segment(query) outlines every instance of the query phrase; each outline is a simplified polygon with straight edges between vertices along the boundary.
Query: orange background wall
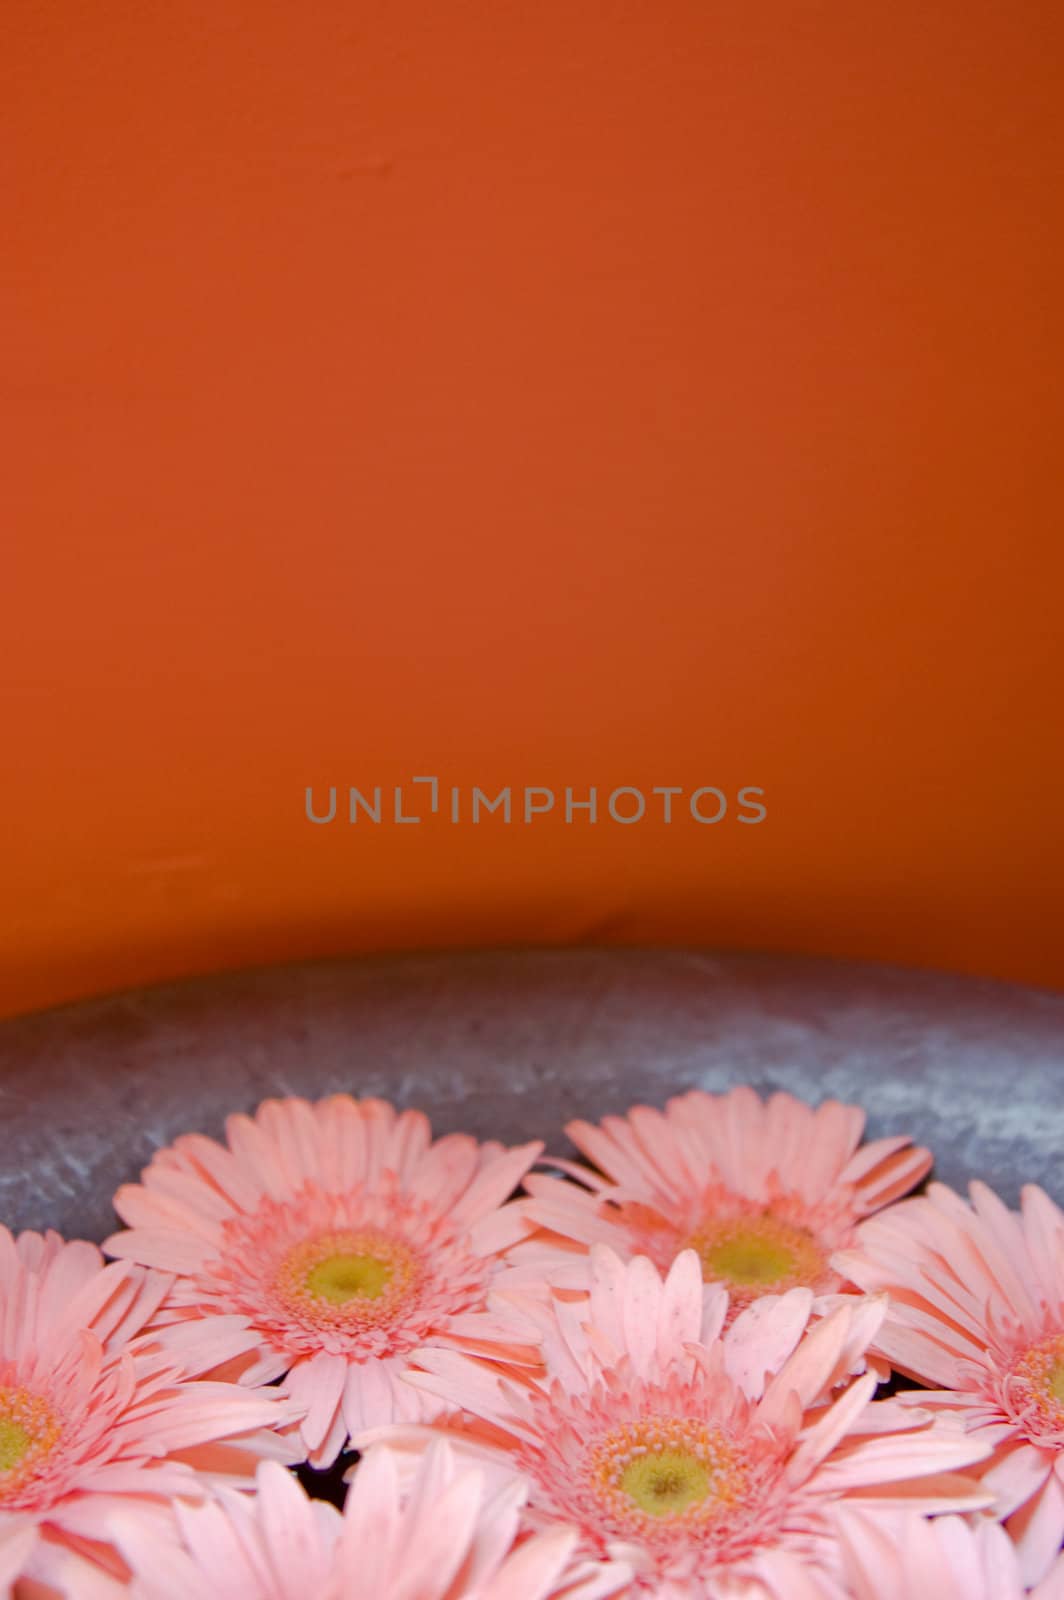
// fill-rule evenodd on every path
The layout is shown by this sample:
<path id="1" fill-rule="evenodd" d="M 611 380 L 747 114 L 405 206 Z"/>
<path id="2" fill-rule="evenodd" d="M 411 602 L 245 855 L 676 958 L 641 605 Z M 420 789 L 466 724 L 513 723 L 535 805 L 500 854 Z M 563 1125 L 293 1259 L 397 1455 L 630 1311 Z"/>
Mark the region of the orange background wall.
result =
<path id="1" fill-rule="evenodd" d="M 1064 980 L 1060 624 L 1061 112 L 1064 11 L 1049 2 L 621 0 L 318 0 L 314 3 L 6 0 L 0 126 L 5 196 L 4 514 L 0 1004 L 7 1012 L 165 975 L 332 951 L 533 940 L 686 940 L 888 958 L 1057 984 Z M 762 827 L 677 825 L 310 826 L 303 817 L 304 786 L 389 784 L 423 772 L 460 785 L 762 785 L 770 811 Z"/>

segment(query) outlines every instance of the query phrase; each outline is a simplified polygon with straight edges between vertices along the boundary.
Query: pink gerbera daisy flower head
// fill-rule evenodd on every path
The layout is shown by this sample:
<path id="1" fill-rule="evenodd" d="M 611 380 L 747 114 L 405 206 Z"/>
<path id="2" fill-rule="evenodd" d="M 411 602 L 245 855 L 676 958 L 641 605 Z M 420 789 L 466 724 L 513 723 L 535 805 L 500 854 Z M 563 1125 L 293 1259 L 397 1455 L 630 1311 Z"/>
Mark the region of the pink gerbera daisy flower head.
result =
<path id="1" fill-rule="evenodd" d="M 457 1447 L 502 1476 L 518 1472 L 530 1482 L 527 1523 L 536 1529 L 572 1521 L 588 1559 L 625 1561 L 634 1573 L 625 1593 L 705 1600 L 744 1592 L 779 1599 L 837 1593 L 838 1559 L 832 1528 L 834 1508 L 856 1497 L 865 1507 L 908 1505 L 922 1511 L 965 1509 L 988 1502 L 958 1471 L 984 1458 L 988 1450 L 958 1428 L 871 1398 L 876 1382 L 870 1374 L 847 1382 L 882 1320 L 884 1305 L 879 1298 L 851 1296 L 809 1329 L 813 1295 L 805 1288 L 758 1300 L 726 1327 L 727 1294 L 704 1285 L 697 1254 L 683 1251 L 663 1279 L 647 1257 L 624 1262 L 605 1247 L 593 1247 L 589 1295 L 507 1296 L 539 1333 L 542 1367 L 503 1371 L 452 1351 L 427 1352 L 424 1371 L 409 1379 L 480 1420 L 449 1425 Z M 362 1439 L 371 1456 L 379 1441 L 417 1453 L 443 1424 L 433 1429 L 392 1428 Z"/>
<path id="2" fill-rule="evenodd" d="M 106 1264 L 96 1245 L 28 1232 L 16 1237 L 0 1226 L 0 1534 L 0 1569 L 10 1582 L 16 1572 L 63 1589 L 70 1571 L 80 1572 L 81 1593 L 103 1593 L 109 1576 L 120 1580 L 125 1568 L 112 1538 L 112 1520 L 132 1511 L 155 1527 L 168 1523 L 174 1497 L 202 1495 L 210 1475 L 249 1480 L 263 1452 L 290 1457 L 279 1436 L 261 1431 L 288 1421 L 291 1409 L 274 1393 L 197 1380 L 205 1359 L 194 1329 L 147 1331 L 170 1285 L 165 1277 L 125 1263 Z M 240 1324 L 228 1330 L 232 1343 L 240 1348 Z"/>
<path id="3" fill-rule="evenodd" d="M 303 1406 L 302 1438 L 310 1459 L 320 1467 L 333 1461 L 351 1431 L 395 1419 L 425 1416 L 429 1400 L 400 1380 L 424 1348 L 438 1344 L 462 1347 L 471 1314 L 480 1340 L 493 1341 L 492 1320 L 482 1315 L 488 1291 L 510 1248 L 530 1226 L 509 1198 L 543 1148 L 538 1142 L 511 1149 L 455 1133 L 433 1141 L 427 1119 L 419 1111 L 398 1112 L 384 1101 L 337 1096 L 312 1104 L 300 1099 L 266 1101 L 254 1115 L 229 1117 L 224 1144 L 199 1135 L 185 1136 L 156 1155 L 138 1184 L 120 1188 L 114 1206 L 128 1226 L 104 1246 L 111 1254 L 176 1274 L 167 1314 L 211 1319 L 239 1313 L 257 1336 L 257 1358 L 240 1374 L 243 1382 L 285 1380 L 283 1389 Z M 231 1355 L 220 1323 L 216 1352 L 219 1366 Z"/>
<path id="4" fill-rule="evenodd" d="M 261 1467 L 257 1495 L 221 1494 L 214 1501 L 179 1509 L 180 1539 L 163 1550 L 138 1524 L 130 1527 L 127 1544 L 133 1569 L 132 1600 L 302 1600 L 309 1594 L 317 1600 L 604 1600 L 626 1586 L 630 1574 L 622 1564 L 600 1565 L 573 1559 L 578 1535 L 565 1527 L 529 1537 L 520 1531 L 526 1488 L 519 1480 L 492 1492 L 481 1470 L 457 1462 L 446 1442 L 439 1440 L 425 1454 L 416 1473 L 404 1484 L 394 1454 L 382 1446 L 357 1469 L 342 1515 L 331 1506 L 309 1499 L 295 1479 L 275 1462 Z"/>
<path id="5" fill-rule="evenodd" d="M 1032 1589 L 1025 1586 L 1015 1548 L 999 1524 L 984 1517 L 973 1523 L 952 1515 L 928 1520 L 908 1513 L 889 1525 L 852 1508 L 838 1514 L 837 1529 L 850 1600 L 917 1600 L 925 1595 L 936 1600 L 1064 1600 L 1064 1557 L 1059 1560 L 1043 1580 Z"/>
<path id="6" fill-rule="evenodd" d="M 599 1126 L 578 1120 L 567 1125 L 567 1135 L 596 1170 L 566 1163 L 560 1165 L 580 1186 L 540 1174 L 528 1180 L 528 1213 L 543 1233 L 523 1254 L 532 1273 L 564 1271 L 565 1254 L 603 1242 L 622 1255 L 644 1254 L 664 1270 L 685 1247 L 696 1250 L 705 1278 L 728 1288 L 732 1317 L 759 1296 L 801 1286 L 822 1294 L 839 1290 L 844 1282 L 831 1267 L 831 1254 L 852 1242 L 856 1223 L 910 1190 L 930 1171 L 932 1155 L 903 1135 L 861 1144 L 866 1116 L 860 1108 L 829 1100 L 815 1109 L 783 1091 L 763 1099 L 744 1085 L 717 1096 L 696 1089 L 669 1100 L 663 1110 L 637 1105 L 625 1116 L 608 1116 Z"/>
<path id="7" fill-rule="evenodd" d="M 890 1292 L 890 1313 L 877 1338 L 877 1346 L 899 1370 L 937 1391 L 913 1395 L 913 1401 L 957 1414 L 974 1436 L 991 1443 L 995 1452 L 983 1473 L 983 1482 L 997 1494 L 997 1508 L 1018 1545 L 1025 1582 L 1037 1582 L 1061 1547 L 1064 1536 L 1064 1213 L 1040 1187 L 1024 1187 L 1020 1212 L 1011 1211 L 987 1186 L 973 1182 L 969 1202 L 943 1185 L 933 1184 L 925 1196 L 907 1201 L 861 1226 L 857 1248 L 847 1251 L 838 1264 L 862 1289 Z"/>

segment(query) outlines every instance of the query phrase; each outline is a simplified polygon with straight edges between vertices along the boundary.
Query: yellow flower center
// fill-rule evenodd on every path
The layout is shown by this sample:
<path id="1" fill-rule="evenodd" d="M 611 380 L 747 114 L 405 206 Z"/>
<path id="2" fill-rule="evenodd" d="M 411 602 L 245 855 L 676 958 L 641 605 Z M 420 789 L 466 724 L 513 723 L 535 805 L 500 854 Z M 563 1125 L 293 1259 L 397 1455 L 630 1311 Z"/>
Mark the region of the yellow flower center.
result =
<path id="1" fill-rule="evenodd" d="M 711 1480 L 706 1465 L 690 1451 L 665 1450 L 637 1458 L 625 1469 L 620 1479 L 620 1487 L 640 1509 L 655 1517 L 668 1517 L 683 1511 L 690 1505 L 703 1502 L 710 1492 Z"/>
<path id="2" fill-rule="evenodd" d="M 31 1436 L 22 1424 L 9 1417 L 0 1417 L 0 1472 L 8 1473 L 22 1461 L 31 1445 Z"/>
<path id="3" fill-rule="evenodd" d="M 1031 1424 L 1036 1431 L 1064 1432 L 1064 1334 L 1056 1334 L 1029 1348 L 1012 1369 L 1010 1386 L 1013 1399 L 1028 1416 Z"/>
<path id="4" fill-rule="evenodd" d="M 604 1501 L 613 1520 L 622 1526 L 652 1518 L 657 1522 L 679 1518 L 705 1520 L 738 1503 L 743 1497 L 747 1474 L 738 1452 L 720 1431 L 692 1419 L 663 1416 L 643 1419 L 614 1430 L 591 1454 L 591 1476 L 600 1500 Z"/>
<path id="5" fill-rule="evenodd" d="M 44 1458 L 51 1452 L 61 1435 L 62 1423 L 44 1399 L 24 1389 L 0 1388 L 0 1502 L 10 1503 L 18 1494 Z"/>
<path id="6" fill-rule="evenodd" d="M 813 1284 L 822 1276 L 825 1268 L 824 1255 L 813 1236 L 806 1230 L 785 1222 L 766 1211 L 759 1215 L 704 1221 L 685 1243 L 699 1253 L 705 1279 L 724 1283 L 737 1301 L 748 1301 L 763 1293 L 780 1292 L 795 1286 Z"/>
<path id="7" fill-rule="evenodd" d="M 309 1293 L 340 1306 L 355 1298 L 376 1299 L 383 1293 L 393 1277 L 392 1264 L 373 1255 L 341 1252 L 330 1256 L 319 1262 L 307 1273 L 306 1286 Z"/>
<path id="8" fill-rule="evenodd" d="M 391 1316 L 421 1269 L 413 1253 L 401 1241 L 373 1230 L 338 1230 L 322 1233 L 302 1242 L 285 1256 L 275 1276 L 275 1287 L 288 1308 L 314 1321 L 353 1327 L 378 1323 Z"/>

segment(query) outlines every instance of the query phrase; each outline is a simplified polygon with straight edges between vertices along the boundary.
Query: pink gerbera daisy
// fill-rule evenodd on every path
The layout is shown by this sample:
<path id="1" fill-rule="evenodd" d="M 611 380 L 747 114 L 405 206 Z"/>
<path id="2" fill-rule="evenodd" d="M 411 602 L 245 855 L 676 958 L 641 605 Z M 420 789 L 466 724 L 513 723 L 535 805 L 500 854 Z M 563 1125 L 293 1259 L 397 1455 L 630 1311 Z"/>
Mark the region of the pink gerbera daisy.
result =
<path id="1" fill-rule="evenodd" d="M 446 1442 L 439 1441 L 426 1453 L 413 1480 L 401 1491 L 398 1463 L 383 1446 L 357 1470 L 343 1513 L 308 1497 L 289 1473 L 272 1462 L 261 1467 L 257 1496 L 221 1495 L 215 1502 L 179 1509 L 180 1543 L 162 1548 L 134 1524 L 127 1542 L 134 1575 L 132 1600 L 307 1600 L 461 1600 L 603 1600 L 628 1584 L 627 1568 L 573 1561 L 577 1533 L 561 1528 L 529 1538 L 519 1535 L 525 1487 L 518 1481 L 490 1495 L 481 1471 L 457 1464 Z"/>
<path id="2" fill-rule="evenodd" d="M 865 1117 L 861 1109 L 829 1100 L 815 1110 L 783 1091 L 763 1102 L 751 1088 L 740 1086 L 720 1096 L 695 1090 L 669 1100 L 664 1111 L 637 1105 L 624 1117 L 607 1117 L 599 1127 L 580 1120 L 567 1125 L 568 1137 L 599 1170 L 559 1163 L 583 1187 L 541 1175 L 527 1179 L 529 1217 L 544 1231 L 517 1255 L 531 1274 L 558 1280 L 573 1252 L 603 1242 L 625 1257 L 643 1253 L 664 1270 L 685 1247 L 696 1250 L 705 1278 L 728 1288 L 732 1316 L 759 1296 L 805 1285 L 820 1295 L 841 1289 L 843 1281 L 830 1267 L 831 1254 L 852 1242 L 857 1222 L 911 1189 L 930 1170 L 931 1154 L 902 1135 L 861 1145 Z M 573 1265 L 569 1276 L 579 1282 L 580 1267 Z"/>
<path id="3" fill-rule="evenodd" d="M 854 1509 L 841 1512 L 836 1520 L 851 1600 L 919 1600 L 925 1596 L 938 1600 L 1064 1600 L 1064 1558 L 1057 1562 L 1047 1577 L 1033 1590 L 1024 1586 L 1014 1546 L 998 1523 L 981 1518 L 974 1526 L 954 1515 L 931 1520 L 907 1514 L 890 1527 Z"/>
<path id="4" fill-rule="evenodd" d="M 1018 1544 L 1025 1582 L 1036 1583 L 1060 1549 L 1064 1533 L 1064 1215 L 1040 1187 L 1024 1187 L 1021 1213 L 1011 1212 L 985 1184 L 970 1185 L 971 1204 L 942 1184 L 861 1227 L 858 1247 L 842 1256 L 839 1268 L 868 1291 L 889 1290 L 891 1309 L 876 1344 L 897 1368 L 938 1391 L 913 1395 L 913 1402 L 958 1413 L 972 1433 L 995 1448 L 982 1480 L 998 1495 L 997 1508 Z"/>
<path id="5" fill-rule="evenodd" d="M 399 1114 L 385 1102 L 336 1096 L 313 1105 L 299 1099 L 266 1101 L 253 1117 L 233 1116 L 227 1122 L 227 1145 L 193 1134 L 155 1155 L 141 1182 L 118 1190 L 115 1208 L 130 1228 L 106 1241 L 110 1253 L 178 1274 L 167 1308 L 175 1314 L 200 1318 L 240 1312 L 257 1334 L 257 1359 L 241 1373 L 241 1381 L 261 1383 L 287 1375 L 283 1388 L 303 1407 L 302 1439 L 312 1462 L 322 1467 L 334 1460 L 351 1431 L 396 1419 L 424 1417 L 433 1409 L 430 1400 L 400 1381 L 424 1348 L 442 1344 L 462 1348 L 471 1336 L 490 1347 L 499 1334 L 483 1312 L 487 1293 L 508 1249 L 529 1227 L 517 1206 L 505 1203 L 543 1147 L 535 1142 L 510 1150 L 457 1133 L 432 1142 L 428 1119 L 415 1110 Z M 215 1350 L 219 1366 L 234 1355 L 220 1326 Z"/>
<path id="6" fill-rule="evenodd" d="M 736 1594 L 791 1600 L 803 1594 L 837 1594 L 838 1556 L 832 1533 L 834 1508 L 855 1499 L 866 1507 L 907 1505 L 926 1512 L 977 1507 L 990 1499 L 954 1472 L 984 1458 L 988 1449 L 958 1429 L 871 1399 L 875 1378 L 855 1378 L 834 1401 L 829 1396 L 859 1361 L 885 1313 L 882 1300 L 852 1296 L 806 1332 L 813 1296 L 805 1288 L 762 1299 L 725 1328 L 727 1292 L 704 1287 L 697 1254 L 682 1251 L 663 1280 L 649 1259 L 638 1257 L 626 1264 L 604 1247 L 592 1249 L 590 1296 L 521 1299 L 522 1312 L 539 1328 L 543 1367 L 503 1372 L 452 1351 L 427 1352 L 424 1371 L 409 1379 L 481 1420 L 451 1428 L 457 1447 L 503 1476 L 519 1472 L 531 1481 L 527 1518 L 531 1528 L 575 1522 L 587 1557 L 629 1562 L 634 1576 L 626 1594 L 706 1600 Z M 363 1439 L 417 1451 L 439 1430 L 394 1427 Z"/>
<path id="7" fill-rule="evenodd" d="M 15 1570 L 62 1588 L 69 1569 L 81 1570 L 83 1592 L 104 1592 L 108 1575 L 120 1580 L 125 1569 L 111 1541 L 111 1521 L 135 1508 L 141 1518 L 166 1525 L 172 1497 L 201 1495 L 206 1487 L 195 1468 L 250 1478 L 263 1450 L 289 1455 L 275 1436 L 258 1433 L 291 1413 L 274 1392 L 240 1390 L 231 1384 L 195 1381 L 206 1362 L 194 1329 L 144 1333 L 167 1291 L 170 1280 L 127 1264 L 106 1264 L 95 1245 L 26 1232 L 16 1237 L 0 1226 L 0 1570 L 11 1580 Z M 228 1331 L 235 1349 L 241 1345 L 238 1324 Z"/>

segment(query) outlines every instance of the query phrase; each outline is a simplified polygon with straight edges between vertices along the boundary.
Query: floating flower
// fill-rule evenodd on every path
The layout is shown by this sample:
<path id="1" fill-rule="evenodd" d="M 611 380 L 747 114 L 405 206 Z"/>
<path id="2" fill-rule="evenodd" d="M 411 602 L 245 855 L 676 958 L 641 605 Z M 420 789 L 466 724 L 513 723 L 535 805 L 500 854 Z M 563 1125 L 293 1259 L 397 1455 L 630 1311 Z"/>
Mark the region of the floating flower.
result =
<path id="1" fill-rule="evenodd" d="M 851 1296 L 807 1331 L 813 1298 L 806 1288 L 759 1300 L 726 1328 L 727 1292 L 705 1289 L 696 1252 L 682 1251 L 663 1280 L 646 1257 L 625 1264 L 607 1248 L 592 1249 L 589 1297 L 522 1298 L 520 1312 L 539 1329 L 543 1366 L 503 1371 L 459 1353 L 430 1350 L 410 1381 L 480 1420 L 453 1427 L 454 1445 L 503 1478 L 520 1473 L 531 1482 L 526 1520 L 532 1528 L 575 1522 L 586 1557 L 629 1562 L 634 1576 L 624 1594 L 707 1600 L 739 1594 L 788 1600 L 804 1595 L 837 1595 L 839 1556 L 833 1536 L 833 1510 L 853 1499 L 867 1508 L 907 1506 L 926 1512 L 976 1508 L 990 1499 L 954 1472 L 984 1458 L 989 1450 L 958 1428 L 871 1398 L 875 1377 L 857 1377 L 832 1401 L 832 1392 L 860 1360 L 885 1314 L 883 1300 Z M 361 1438 L 370 1453 L 379 1441 L 417 1453 L 438 1429 L 392 1427 Z"/>
<path id="2" fill-rule="evenodd" d="M 1023 1188 L 1021 1213 L 1010 1211 L 986 1185 L 973 1182 L 970 1203 L 943 1185 L 932 1184 L 926 1196 L 908 1201 L 862 1226 L 857 1249 L 846 1252 L 838 1264 L 857 1284 L 869 1291 L 889 1290 L 891 1311 L 875 1342 L 896 1368 L 938 1391 L 913 1394 L 911 1402 L 957 1413 L 974 1436 L 995 1447 L 982 1479 L 998 1496 L 997 1506 L 1019 1548 L 1025 1582 L 1040 1580 L 1064 1541 L 1064 1215 L 1040 1187 Z"/>
<path id="3" fill-rule="evenodd" d="M 132 1508 L 154 1525 L 166 1525 L 172 1497 L 202 1495 L 206 1486 L 195 1469 L 250 1479 L 262 1450 L 284 1450 L 275 1437 L 258 1431 L 288 1417 L 277 1395 L 197 1379 L 205 1364 L 195 1329 L 144 1333 L 167 1291 L 170 1280 L 128 1264 L 106 1264 L 95 1245 L 31 1233 L 15 1236 L 0 1226 L 0 1573 L 10 1581 L 17 1570 L 45 1583 L 57 1581 L 72 1568 L 84 1570 L 83 1593 L 104 1591 L 108 1574 L 120 1579 L 125 1569 L 111 1539 L 111 1521 Z M 232 1344 L 239 1349 L 239 1325 L 227 1330 Z"/>
<path id="4" fill-rule="evenodd" d="M 815 1110 L 785 1092 L 763 1101 L 747 1086 L 718 1096 L 695 1090 L 670 1100 L 663 1111 L 637 1105 L 625 1117 L 607 1117 L 599 1127 L 580 1120 L 567 1125 L 568 1137 L 599 1171 L 567 1163 L 559 1165 L 583 1187 L 539 1174 L 527 1180 L 527 1213 L 543 1232 L 518 1253 L 529 1273 L 556 1279 L 573 1253 L 602 1242 L 626 1257 L 644 1253 L 663 1271 L 683 1248 L 696 1250 L 705 1279 L 728 1288 L 732 1315 L 760 1296 L 802 1286 L 821 1294 L 839 1290 L 844 1282 L 830 1267 L 831 1254 L 853 1241 L 856 1223 L 910 1190 L 930 1170 L 931 1154 L 900 1135 L 860 1146 L 865 1118 L 861 1109 L 829 1100 Z M 573 1263 L 571 1278 L 578 1282 L 581 1268 Z"/>
<path id="5" fill-rule="evenodd" d="M 398 1113 L 385 1102 L 338 1096 L 313 1104 L 299 1099 L 266 1101 L 253 1117 L 233 1116 L 227 1121 L 227 1145 L 193 1134 L 157 1154 L 137 1184 L 120 1188 L 114 1206 L 129 1227 L 104 1245 L 111 1254 L 178 1274 L 167 1307 L 172 1314 L 209 1319 L 239 1312 L 257 1335 L 257 1359 L 241 1373 L 241 1381 L 259 1383 L 286 1376 L 284 1388 L 303 1408 L 302 1437 L 311 1460 L 318 1466 L 332 1462 L 352 1431 L 396 1419 L 425 1417 L 434 1409 L 430 1399 L 400 1381 L 426 1347 L 506 1340 L 482 1310 L 507 1248 L 528 1231 L 522 1212 L 507 1200 L 542 1149 L 537 1142 L 513 1149 L 455 1134 L 432 1142 L 428 1120 L 419 1112 Z M 220 1323 L 215 1353 L 219 1367 L 234 1355 Z M 507 1359 L 520 1358 L 506 1343 Z"/>
<path id="6" fill-rule="evenodd" d="M 974 1526 L 954 1515 L 931 1520 L 908 1514 L 890 1528 L 853 1509 L 839 1514 L 838 1529 L 849 1593 L 853 1600 L 912 1600 L 916 1597 L 933 1596 L 935 1600 L 1064 1600 L 1064 1557 L 1059 1560 L 1044 1580 L 1033 1589 L 1024 1587 L 1015 1548 L 1001 1526 L 984 1518 Z"/>
<path id="7" fill-rule="evenodd" d="M 628 1569 L 573 1561 L 576 1532 L 562 1528 L 532 1537 L 519 1536 L 525 1488 L 518 1480 L 497 1494 L 488 1494 L 482 1472 L 457 1464 L 446 1442 L 439 1441 L 426 1453 L 412 1482 L 401 1492 L 398 1463 L 383 1446 L 358 1468 L 342 1515 L 331 1506 L 309 1499 L 293 1477 L 273 1462 L 261 1467 L 257 1495 L 223 1494 L 214 1502 L 179 1509 L 180 1543 L 163 1548 L 136 1523 L 130 1527 L 126 1544 L 133 1570 L 132 1600 L 307 1600 L 445 1600 L 603 1600 L 628 1584 Z"/>

